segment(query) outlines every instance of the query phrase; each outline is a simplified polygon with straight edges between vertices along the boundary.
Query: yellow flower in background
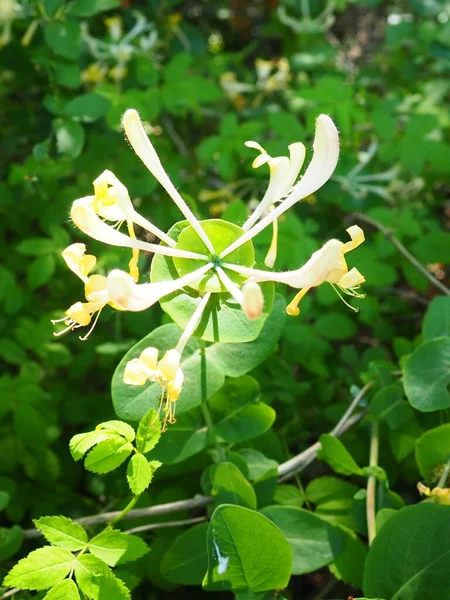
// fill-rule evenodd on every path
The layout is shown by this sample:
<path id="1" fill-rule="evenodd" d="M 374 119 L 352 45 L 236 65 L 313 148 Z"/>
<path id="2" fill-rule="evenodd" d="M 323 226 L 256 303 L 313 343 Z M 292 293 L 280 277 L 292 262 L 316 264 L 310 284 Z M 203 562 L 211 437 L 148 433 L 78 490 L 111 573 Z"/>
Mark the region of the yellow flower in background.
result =
<path id="1" fill-rule="evenodd" d="M 420 494 L 428 497 L 437 503 L 442 504 L 446 506 L 450 506 L 450 488 L 444 488 L 436 487 L 431 490 L 420 482 L 416 485 Z"/>

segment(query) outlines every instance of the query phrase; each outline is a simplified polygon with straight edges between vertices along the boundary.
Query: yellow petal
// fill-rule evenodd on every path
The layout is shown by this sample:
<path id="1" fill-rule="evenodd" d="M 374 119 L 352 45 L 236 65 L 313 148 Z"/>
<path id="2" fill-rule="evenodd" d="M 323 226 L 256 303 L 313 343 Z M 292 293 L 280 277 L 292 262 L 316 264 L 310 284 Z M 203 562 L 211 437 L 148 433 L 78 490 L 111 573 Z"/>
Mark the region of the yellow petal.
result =
<path id="1" fill-rule="evenodd" d="M 82 326 L 86 326 L 90 323 L 91 319 L 91 313 L 88 309 L 88 305 L 81 302 L 77 302 L 68 309 L 65 313 L 67 316 L 78 324 Z"/>
<path id="2" fill-rule="evenodd" d="M 351 239 L 351 242 L 344 243 L 343 248 L 343 252 L 345 253 L 354 249 L 360 245 L 365 241 L 364 231 L 357 225 L 354 225 L 346 229 Z"/>
<path id="3" fill-rule="evenodd" d="M 70 270 L 76 274 L 81 279 L 85 282 L 87 281 L 87 277 L 89 273 L 94 267 L 96 263 L 96 257 L 92 255 L 86 255 L 86 246 L 82 243 L 76 243 L 69 246 L 62 252 L 62 256 Z"/>
<path id="4" fill-rule="evenodd" d="M 148 375 L 148 370 L 144 362 L 138 358 L 135 358 L 128 362 L 125 367 L 124 371 L 123 380 L 125 384 L 132 385 L 144 385 L 147 381 Z"/>
<path id="5" fill-rule="evenodd" d="M 175 381 L 177 371 L 180 367 L 180 361 L 181 357 L 179 351 L 172 349 L 168 350 L 158 364 L 158 368 L 161 373 L 168 382 Z"/>
<path id="6" fill-rule="evenodd" d="M 352 268 L 349 272 L 344 275 L 338 282 L 338 286 L 345 288 L 354 288 L 360 285 L 365 282 L 365 278 L 356 268 Z"/>
<path id="7" fill-rule="evenodd" d="M 149 369 L 156 370 L 158 361 L 158 354 L 159 352 L 157 348 L 153 347 L 149 347 L 144 349 L 140 355 L 139 358 Z"/>

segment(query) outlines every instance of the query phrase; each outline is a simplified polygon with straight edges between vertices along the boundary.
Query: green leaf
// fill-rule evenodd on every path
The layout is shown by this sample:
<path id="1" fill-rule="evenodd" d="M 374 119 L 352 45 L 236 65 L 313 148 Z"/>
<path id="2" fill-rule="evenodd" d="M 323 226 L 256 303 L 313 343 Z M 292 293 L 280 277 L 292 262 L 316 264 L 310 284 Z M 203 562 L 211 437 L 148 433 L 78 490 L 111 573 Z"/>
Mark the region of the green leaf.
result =
<path id="1" fill-rule="evenodd" d="M 289 484 L 278 484 L 273 499 L 277 504 L 288 506 L 292 506 L 300 508 L 304 504 L 305 500 L 305 495 L 303 491 L 297 487 L 293 485 Z"/>
<path id="2" fill-rule="evenodd" d="M 277 295 L 273 309 L 257 339 L 251 342 L 238 344 L 213 344 L 206 349 L 207 364 L 206 373 L 207 381 L 205 397 L 209 398 L 223 386 L 226 375 L 233 377 L 243 375 L 254 368 L 269 356 L 281 334 L 285 317 L 285 300 Z M 136 357 L 148 346 L 157 346 L 161 355 L 167 350 L 175 347 L 182 333 L 175 324 L 167 324 L 156 329 L 137 344 L 127 353 L 118 366 L 114 374 L 112 384 L 112 394 L 115 411 L 122 418 L 129 420 L 138 420 L 151 408 L 158 408 L 161 392 L 159 384 L 155 383 L 144 386 L 130 386 L 123 383 L 123 372 L 128 361 Z M 192 337 L 184 351 L 181 365 L 185 379 L 180 397 L 177 403 L 177 414 L 179 415 L 200 405 L 202 401 L 201 380 L 201 359 L 198 341 Z"/>
<path id="3" fill-rule="evenodd" d="M 345 314 L 328 312 L 317 319 L 316 324 L 317 331 L 324 337 L 331 340 L 342 340 L 350 338 L 355 335 L 357 329 L 356 327 L 355 320 Z"/>
<path id="4" fill-rule="evenodd" d="M 364 565 L 368 551 L 367 547 L 353 531 L 342 528 L 340 530 L 344 540 L 344 547 L 342 552 L 333 563 L 329 565 L 330 572 L 337 578 L 358 589 L 362 589 L 363 581 Z"/>
<path id="5" fill-rule="evenodd" d="M 448 423 L 429 430 L 424 433 L 417 439 L 415 447 L 415 455 L 417 464 L 421 474 L 425 479 L 430 481 L 437 480 L 446 464 L 450 459 L 450 425 Z"/>
<path id="6" fill-rule="evenodd" d="M 437 338 L 445 336 L 450 336 L 450 297 L 446 296 L 439 296 L 434 298 L 427 308 L 423 323 L 423 335 L 424 341 L 428 341 Z"/>
<path id="7" fill-rule="evenodd" d="M 93 92 L 89 92 L 72 99 L 66 106 L 64 112 L 65 115 L 72 118 L 77 121 L 88 122 L 92 122 L 97 120 L 106 114 L 108 111 L 110 103 L 105 97 Z"/>
<path id="8" fill-rule="evenodd" d="M 237 466 L 230 462 L 222 462 L 216 466 L 213 476 L 213 488 L 211 493 L 215 498 L 217 504 L 234 504 L 256 509 L 257 504 L 255 491 Z"/>
<path id="9" fill-rule="evenodd" d="M 79 17 L 89 17 L 98 14 L 98 13 L 120 7 L 120 0 L 76 0 L 68 9 L 69 14 Z"/>
<path id="10" fill-rule="evenodd" d="M 261 285 L 264 297 L 264 309 L 260 318 L 250 321 L 246 316 L 237 302 L 227 293 L 212 295 L 197 329 L 198 334 L 202 340 L 226 343 L 231 342 L 247 342 L 255 339 L 258 335 L 273 306 L 274 286 L 271 282 Z M 185 327 L 201 301 L 200 295 L 181 290 L 162 298 L 159 304 L 180 327 Z M 179 273 L 189 272 L 199 266 L 197 261 L 192 261 L 185 259 L 176 260 L 162 255 L 156 255 L 152 262 L 150 278 L 152 282 L 171 281 L 179 278 Z M 214 230 L 212 242 L 220 252 L 223 245 L 227 246 L 228 235 L 232 228 L 234 240 L 242 230 L 233 224 L 218 219 L 224 229 L 222 236 Z M 167 233 L 174 239 L 180 241 L 182 248 L 187 247 L 191 249 L 196 246 L 190 238 L 185 244 L 183 236 L 191 231 L 190 226 L 185 220 L 174 225 Z M 238 264 L 252 265 L 254 257 L 253 246 L 250 242 L 250 248 L 246 245 L 237 250 L 238 255 L 236 259 Z M 215 274 L 211 278 L 206 275 L 203 279 L 214 288 L 220 289 Z M 201 221 L 206 229 L 217 226 L 216 220 Z M 234 252 L 226 259 L 233 263 Z M 205 251 L 203 244 L 199 239 L 201 253 Z M 244 248 L 242 257 L 239 252 Z M 204 287 L 200 282 L 198 288 Z M 240 282 L 243 277 L 238 275 Z"/>
<path id="11" fill-rule="evenodd" d="M 370 412 L 378 419 L 386 422 L 389 428 L 394 430 L 400 427 L 409 421 L 413 416 L 413 412 L 410 406 L 404 398 L 403 391 L 399 385 L 390 385 L 378 391 L 373 397 L 370 402 Z"/>
<path id="12" fill-rule="evenodd" d="M 123 438 L 116 437 L 103 441 L 96 445 L 94 449 L 90 451 L 85 460 L 85 468 L 90 471 L 101 474 L 109 472 L 115 469 L 125 461 L 133 450 L 132 444 L 123 440 Z"/>
<path id="13" fill-rule="evenodd" d="M 152 480 L 155 470 L 162 464 L 158 461 L 154 461 L 150 464 L 143 454 L 135 454 L 128 463 L 127 470 L 127 480 L 130 488 L 134 495 L 139 495 L 147 489 Z"/>
<path id="14" fill-rule="evenodd" d="M 114 436 L 110 432 L 102 431 L 93 431 L 91 432 L 77 434 L 71 438 L 69 445 L 70 452 L 74 460 L 78 461 L 94 446 L 99 443 L 109 439 Z"/>
<path id="15" fill-rule="evenodd" d="M 164 578 L 171 582 L 182 585 L 200 585 L 208 568 L 207 549 L 207 532 L 209 525 L 208 523 L 201 523 L 184 532 L 178 536 L 162 558 L 160 569 Z"/>
<path id="16" fill-rule="evenodd" d="M 50 516 L 48 517 L 42 517 L 33 521 L 37 529 L 41 531 L 47 541 L 51 544 L 68 550 L 75 551 L 82 550 L 86 545 L 88 541 L 87 533 L 81 525 L 64 516 Z"/>
<path id="17" fill-rule="evenodd" d="M 344 540 L 340 530 L 308 511 L 298 508 L 283 506 L 272 506 L 263 508 L 262 513 L 278 526 L 291 546 L 293 558 L 292 574 L 297 575 L 313 572 L 334 561 L 340 554 L 344 547 Z"/>
<path id="18" fill-rule="evenodd" d="M 292 569 L 292 552 L 289 544 L 278 527 L 263 515 L 242 507 L 226 505 L 221 505 L 213 512 L 207 535 L 208 570 L 202 585 L 208 590 L 241 590 L 250 588 L 254 593 L 287 587 Z"/>
<path id="19" fill-rule="evenodd" d="M 3 581 L 3 585 L 11 587 L 18 587 L 22 589 L 33 590 L 43 590 L 48 589 L 54 586 L 68 575 L 72 568 L 75 558 L 72 553 L 65 549 L 49 546 L 38 549 L 32 552 L 25 558 L 19 561 L 9 572 Z"/>
<path id="20" fill-rule="evenodd" d="M 90 540 L 89 545 L 90 552 L 110 566 L 113 566 L 131 561 L 135 561 L 143 556 L 150 550 L 142 539 L 137 536 L 125 533 L 118 530 L 108 530 L 102 532 Z"/>
<path id="21" fill-rule="evenodd" d="M 450 395 L 447 388 L 450 382 L 450 371 L 448 366 L 450 362 L 450 337 L 441 337 L 426 342 L 418 347 L 406 361 L 403 367 L 403 381 L 406 395 L 412 407 L 423 412 L 429 412 L 450 407 Z"/>
<path id="22" fill-rule="evenodd" d="M 144 454 L 150 451 L 155 447 L 159 440 L 161 435 L 161 421 L 155 409 L 150 409 L 142 418 L 139 424 L 136 436 L 136 447 L 138 451 Z"/>
<path id="23" fill-rule="evenodd" d="M 316 514 L 334 524 L 343 525 L 350 528 L 354 525 L 352 520 L 349 515 L 350 506 L 354 495 L 358 490 L 357 486 L 343 480 L 332 477 L 318 477 L 310 482 L 306 489 L 306 495 L 310 502 L 316 505 Z"/>
<path id="24" fill-rule="evenodd" d="M 214 435 L 227 442 L 236 443 L 248 440 L 263 434 L 269 429 L 275 420 L 275 411 L 269 406 L 259 401 L 260 391 L 258 381 L 248 376 L 243 376 L 235 379 L 228 379 L 225 384 L 209 401 L 209 405 L 214 425 Z"/>
<path id="25" fill-rule="evenodd" d="M 76 559 L 75 564 L 75 574 L 78 585 L 82 593 L 91 600 L 130 600 L 130 592 L 120 579 L 116 578 L 106 564 L 102 560 L 91 554 L 83 554 Z"/>
<path id="26" fill-rule="evenodd" d="M 9 559 L 17 553 L 21 546 L 23 541 L 23 531 L 21 527 L 17 525 L 14 525 L 10 528 L 0 528 L 0 562 L 3 562 Z"/>
<path id="27" fill-rule="evenodd" d="M 54 586 L 45 596 L 42 600 L 80 600 L 80 596 L 77 587 L 75 583 L 72 579 L 64 579 Z"/>
<path id="28" fill-rule="evenodd" d="M 81 50 L 81 31 L 79 22 L 69 20 L 64 21 L 53 21 L 46 23 L 44 30 L 45 41 L 52 50 L 58 55 L 68 59 L 74 60 L 79 57 Z"/>
<path id="29" fill-rule="evenodd" d="M 286 304 L 284 298 L 276 294 L 272 311 L 266 321 L 258 337 L 253 341 L 245 343 L 229 343 L 225 344 L 219 343 L 211 345 L 207 350 L 207 356 L 217 364 L 227 377 L 238 377 L 247 373 L 252 370 L 267 358 L 271 353 L 281 335 L 285 321 L 286 315 L 285 310 Z"/>
<path id="30" fill-rule="evenodd" d="M 177 417 L 176 423 L 170 426 L 161 438 L 152 455 L 165 464 L 173 464 L 178 463 L 200 452 L 206 447 L 208 439 L 208 428 L 206 427 L 203 415 L 199 409 L 194 409 Z"/>
<path id="31" fill-rule="evenodd" d="M 401 510 L 387 521 L 377 535 L 371 547 L 366 561 L 364 579 L 364 592 L 368 597 L 377 596 L 394 600 L 431 600 L 448 598 L 450 587 L 450 571 L 449 567 L 450 549 L 450 538 L 444 532 L 450 531 L 450 508 L 432 503 L 421 503 Z"/>
<path id="32" fill-rule="evenodd" d="M 28 264 L 27 269 L 27 282 L 31 289 L 36 289 L 48 283 L 54 273 L 55 267 L 55 259 L 53 255 L 43 255 L 45 256 L 40 256 Z"/>
<path id="33" fill-rule="evenodd" d="M 80 155 L 84 145 L 85 135 L 82 125 L 72 120 L 55 119 L 53 123 L 55 132 L 57 149 L 60 154 L 65 154 L 72 158 L 76 158 Z"/>
<path id="34" fill-rule="evenodd" d="M 328 434 L 322 434 L 319 439 L 322 448 L 318 451 L 318 457 L 328 463 L 335 472 L 345 475 L 364 475 L 364 471 L 361 469 L 340 440 L 333 436 Z"/>
<path id="35" fill-rule="evenodd" d="M 103 431 L 112 432 L 120 435 L 125 438 L 126 442 L 133 442 L 135 438 L 135 432 L 133 428 L 129 425 L 121 421 L 115 420 L 110 420 L 112 421 L 103 422 L 96 426 L 96 431 Z"/>

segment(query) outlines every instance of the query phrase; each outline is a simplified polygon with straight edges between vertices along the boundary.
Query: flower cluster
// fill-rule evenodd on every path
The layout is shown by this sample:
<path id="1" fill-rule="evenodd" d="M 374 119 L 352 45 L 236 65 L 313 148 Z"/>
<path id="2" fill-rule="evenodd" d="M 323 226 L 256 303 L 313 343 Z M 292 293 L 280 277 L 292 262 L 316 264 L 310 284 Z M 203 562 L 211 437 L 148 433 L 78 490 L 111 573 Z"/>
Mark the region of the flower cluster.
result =
<path id="1" fill-rule="evenodd" d="M 66 311 L 62 321 L 66 327 L 59 333 L 93 324 L 83 340 L 90 334 L 103 308 L 107 304 L 117 310 L 140 311 L 145 310 L 166 296 L 185 288 L 197 291 L 201 300 L 185 327 L 178 344 L 158 361 L 157 348 L 148 348 L 126 365 L 124 381 L 131 385 L 144 385 L 147 381 L 160 383 L 162 390 L 161 403 L 168 422 L 174 422 L 175 404 L 179 397 L 183 381 L 181 358 L 189 338 L 196 332 L 211 297 L 217 291 L 204 285 L 201 292 L 198 282 L 219 281 L 221 294 L 227 291 L 229 300 L 240 306 L 249 319 L 257 319 L 262 315 L 264 299 L 259 283 L 272 281 L 282 283 L 299 290 L 287 309 L 288 315 L 298 315 L 300 299 L 312 288 L 328 281 L 349 307 L 343 295 L 362 297 L 358 290 L 365 278 L 358 270 L 347 266 L 345 255 L 364 241 L 364 234 L 360 227 L 353 225 L 347 229 L 351 241 L 328 240 L 300 269 L 286 272 L 255 269 L 252 261 L 248 267 L 233 258 L 241 247 L 250 243 L 253 238 L 269 225 L 273 230 L 272 241 L 265 260 L 266 267 L 273 268 L 276 259 L 278 239 L 278 218 L 297 202 L 309 196 L 325 184 L 335 169 L 339 154 L 338 132 L 332 120 L 324 114 L 317 118 L 312 158 L 303 176 L 299 179 L 306 152 L 301 142 L 289 145 L 289 157 L 271 157 L 257 142 L 251 141 L 246 145 L 260 152 L 252 164 L 255 169 L 267 164 L 270 171 L 269 185 L 260 203 L 241 228 L 233 226 L 239 233 L 228 246 L 218 252 L 206 232 L 211 222 L 198 220 L 172 183 L 147 135 L 136 111 L 131 109 L 124 112 L 123 123 L 125 133 L 134 151 L 174 201 L 188 223 L 188 228 L 198 241 L 193 252 L 135 211 L 126 188 L 111 171 L 105 171 L 93 182 L 94 194 L 74 201 L 71 211 L 72 222 L 86 235 L 103 243 L 131 249 L 129 272 L 115 269 L 106 275 L 92 274 L 97 258 L 86 253 L 85 244 L 74 243 L 61 253 L 67 265 L 85 284 L 85 302 L 76 302 Z M 176 268 L 180 258 L 190 265 L 178 276 L 167 281 L 140 282 L 138 263 L 140 251 L 171 257 Z M 137 239 L 135 225 L 161 240 L 159 245 Z M 227 222 L 216 219 L 219 235 L 222 227 L 225 236 Z M 120 231 L 124 224 L 128 233 Z"/>

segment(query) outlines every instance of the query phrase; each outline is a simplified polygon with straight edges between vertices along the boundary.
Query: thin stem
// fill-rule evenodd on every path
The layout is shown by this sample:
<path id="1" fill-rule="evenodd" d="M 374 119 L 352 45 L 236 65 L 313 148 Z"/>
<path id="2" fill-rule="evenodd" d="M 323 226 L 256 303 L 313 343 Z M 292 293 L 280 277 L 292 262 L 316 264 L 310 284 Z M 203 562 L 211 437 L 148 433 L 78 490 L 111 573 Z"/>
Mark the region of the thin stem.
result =
<path id="1" fill-rule="evenodd" d="M 321 446 L 320 442 L 317 442 L 302 452 L 278 466 L 278 473 L 281 477 L 283 481 L 293 476 L 297 473 L 303 470 L 314 461 Z M 360 391 L 351 403 L 340 420 L 330 433 L 335 437 L 339 437 L 352 426 L 358 422 L 366 413 L 364 411 L 352 417 L 353 412 L 359 404 L 366 393 L 374 383 L 368 382 Z"/>
<path id="2" fill-rule="evenodd" d="M 13 588 L 5 592 L 1 597 L 0 595 L 0 600 L 4 600 L 13 596 L 17 593 L 21 591 L 21 588 Z"/>
<path id="3" fill-rule="evenodd" d="M 360 213 L 354 213 L 353 216 L 371 225 L 379 230 L 417 270 L 421 272 L 433 285 L 446 295 L 450 295 L 450 290 L 430 273 L 406 248 L 392 233 L 388 228 L 372 218 Z"/>
<path id="4" fill-rule="evenodd" d="M 371 545 L 376 535 L 376 484 L 377 480 L 375 476 L 371 475 L 368 479 L 367 486 L 366 511 L 367 519 L 369 547 Z M 370 448 L 370 460 L 369 465 L 372 467 L 378 465 L 379 445 L 379 421 L 374 419 L 372 426 Z"/>
<path id="5" fill-rule="evenodd" d="M 446 464 L 439 480 L 436 487 L 441 488 L 443 488 L 446 484 L 448 477 L 450 473 L 450 456 L 449 459 Z"/>
<path id="6" fill-rule="evenodd" d="M 153 530 L 170 527 L 181 527 L 191 525 L 202 522 L 206 521 L 206 516 L 202 516 L 184 520 L 166 522 L 158 523 L 154 523 L 140 526 L 126 530 L 125 533 L 132 534 L 140 533 Z"/>
<path id="7" fill-rule="evenodd" d="M 133 496 L 133 497 L 126 507 L 116 516 L 110 521 L 107 527 L 107 528 L 111 528 L 112 527 L 121 520 L 126 517 L 126 516 L 132 509 L 134 507 L 138 500 L 138 496 Z"/>

